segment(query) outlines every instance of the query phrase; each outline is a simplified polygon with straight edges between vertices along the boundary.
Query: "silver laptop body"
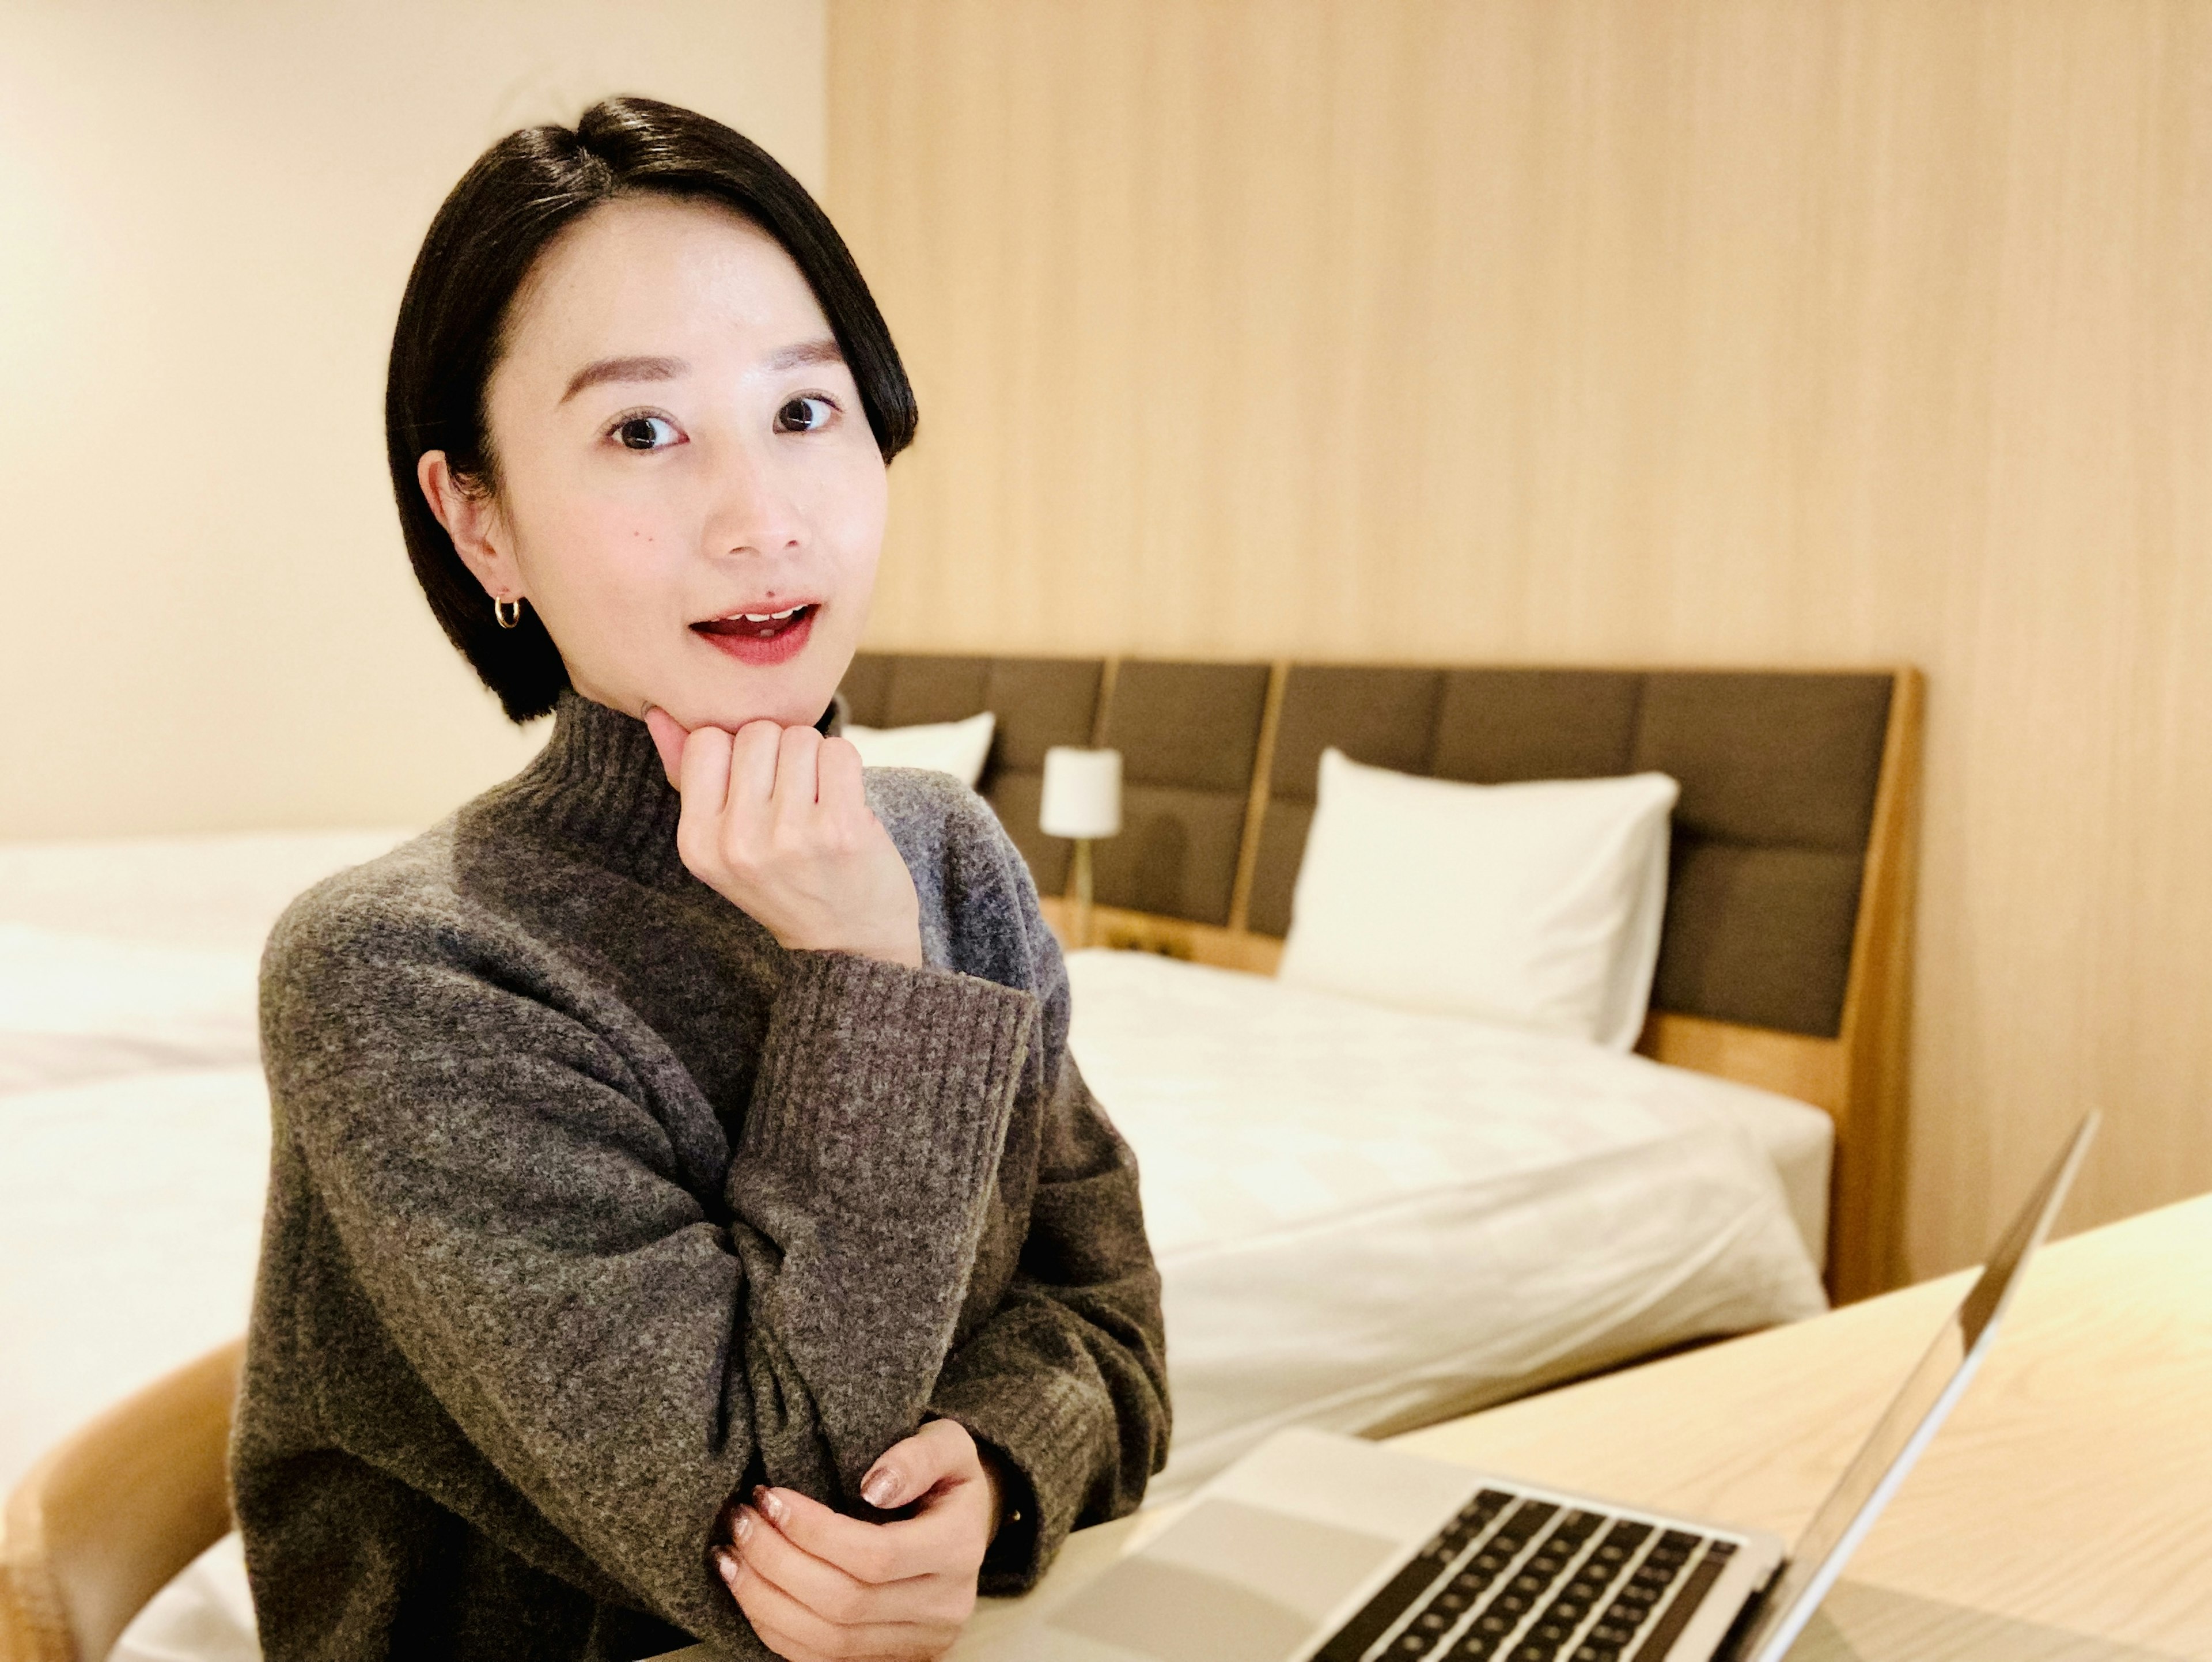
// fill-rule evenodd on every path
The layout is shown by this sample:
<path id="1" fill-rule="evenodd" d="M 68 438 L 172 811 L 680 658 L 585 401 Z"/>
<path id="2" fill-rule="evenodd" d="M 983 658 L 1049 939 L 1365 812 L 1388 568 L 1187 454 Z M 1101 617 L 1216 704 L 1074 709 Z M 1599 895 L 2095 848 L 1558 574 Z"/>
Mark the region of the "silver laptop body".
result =
<path id="1" fill-rule="evenodd" d="M 1973 1376 L 2027 1261 L 2047 1233 L 2096 1129 L 2094 1113 L 2082 1122 L 1792 1550 L 1770 1532 L 1674 1517 L 1480 1472 L 1343 1436 L 1299 1429 L 1279 1433 L 1202 1488 L 1182 1517 L 1018 1635 L 1015 1655 L 1048 1662 L 1778 1662 Z"/>

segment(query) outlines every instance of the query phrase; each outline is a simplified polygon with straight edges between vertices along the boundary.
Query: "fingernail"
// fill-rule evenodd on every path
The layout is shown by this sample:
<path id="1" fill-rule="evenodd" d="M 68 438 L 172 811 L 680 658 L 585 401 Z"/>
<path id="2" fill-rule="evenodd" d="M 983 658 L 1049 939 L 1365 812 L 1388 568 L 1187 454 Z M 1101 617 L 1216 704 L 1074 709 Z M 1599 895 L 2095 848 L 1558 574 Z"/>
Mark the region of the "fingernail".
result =
<path id="1" fill-rule="evenodd" d="M 787 1512 L 787 1505 L 774 1490 L 763 1488 L 758 1491 L 757 1499 L 760 1508 L 770 1521 L 780 1526 L 786 1522 Z"/>
<path id="2" fill-rule="evenodd" d="M 738 1562 L 734 1555 L 726 1549 L 719 1548 L 714 1550 L 714 1556 L 718 1571 L 726 1583 L 734 1589 L 739 1569 Z"/>
<path id="3" fill-rule="evenodd" d="M 749 1509 L 739 1507 L 734 1516 L 733 1532 L 738 1542 L 741 1545 L 748 1540 L 755 1526 L 752 1514 Z"/>
<path id="4" fill-rule="evenodd" d="M 872 1472 L 864 1479 L 861 1488 L 862 1497 L 871 1506 L 882 1508 L 887 1506 L 898 1489 L 898 1482 L 896 1472 L 888 1469 L 879 1469 Z"/>

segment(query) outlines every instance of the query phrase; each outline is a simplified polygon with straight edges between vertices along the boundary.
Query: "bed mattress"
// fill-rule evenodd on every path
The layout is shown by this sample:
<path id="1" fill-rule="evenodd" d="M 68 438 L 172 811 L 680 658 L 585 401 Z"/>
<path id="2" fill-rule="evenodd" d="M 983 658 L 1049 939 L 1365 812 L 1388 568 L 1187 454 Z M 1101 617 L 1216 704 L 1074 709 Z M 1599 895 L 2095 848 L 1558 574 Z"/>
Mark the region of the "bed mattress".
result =
<path id="1" fill-rule="evenodd" d="M 1820 1238 L 1830 1123 L 1807 1105 L 1594 1046 L 1445 1017 L 1407 1014 L 1255 977 L 1127 952 L 1073 954 L 1073 1050 L 1089 1082 L 1138 1155 L 1147 1223 L 1163 1275 L 1176 1433 L 1160 1493 L 1188 1488 L 1285 1423 L 1374 1433 L 1426 1422 L 1676 1342 L 1799 1318 L 1826 1307 L 1808 1240 Z"/>

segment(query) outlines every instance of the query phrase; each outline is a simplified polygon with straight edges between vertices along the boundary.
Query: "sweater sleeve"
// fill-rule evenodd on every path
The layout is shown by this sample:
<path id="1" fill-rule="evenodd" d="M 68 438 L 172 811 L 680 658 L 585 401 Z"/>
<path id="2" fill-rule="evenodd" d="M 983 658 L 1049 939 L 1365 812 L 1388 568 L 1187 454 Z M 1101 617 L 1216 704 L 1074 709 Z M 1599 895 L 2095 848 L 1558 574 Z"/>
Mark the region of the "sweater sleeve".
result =
<path id="1" fill-rule="evenodd" d="M 1145 1230 L 1135 1158 L 1088 1088 L 1066 1042 L 1072 1001 L 1062 952 L 1042 917 L 1025 866 L 1000 834 L 1007 911 L 1017 920 L 1023 980 L 1036 991 L 1040 1010 L 1030 1088 L 1042 1090 L 1035 1189 L 1016 1273 L 997 1311 L 947 1359 L 930 1404 L 932 1413 L 958 1421 L 1012 1468 L 1021 1518 L 1002 1528 L 983 1566 L 982 1591 L 1000 1595 L 1024 1591 L 1044 1572 L 1073 1529 L 1133 1512 L 1167 1456 L 1171 1426 L 1160 1281 Z"/>
<path id="2" fill-rule="evenodd" d="M 654 1613 L 700 1637 L 757 1649 L 706 1557 L 712 1529 L 731 1493 L 755 1476 L 836 1498 L 921 1414 L 947 1351 L 1036 1016 L 1033 995 L 980 978 L 830 953 L 795 953 L 775 1004 L 741 1146 L 729 1163 L 725 1210 L 697 1197 L 723 1178 L 715 1151 L 686 1147 L 653 1106 L 655 1093 L 694 1089 L 674 1058 L 610 1037 L 620 1022 L 532 983 L 527 963 L 459 928 L 359 914 L 282 929 L 264 969 L 264 1038 L 280 1134 L 293 1139 L 377 1318 L 424 1385 L 521 1498 Z"/>
<path id="3" fill-rule="evenodd" d="M 948 1358 L 930 1403 L 932 1412 L 959 1422 L 1012 1467 L 1020 1518 L 1003 1527 L 984 1564 L 981 1591 L 1002 1595 L 1033 1586 L 1073 1529 L 1133 1512 L 1166 1456 L 1170 1429 L 1159 1282 L 1144 1233 L 1133 1158 L 1083 1084 L 1072 1056 L 1063 1058 L 1049 1111 L 1036 1192 L 1018 1269 L 1002 1303 L 981 1329 Z"/>

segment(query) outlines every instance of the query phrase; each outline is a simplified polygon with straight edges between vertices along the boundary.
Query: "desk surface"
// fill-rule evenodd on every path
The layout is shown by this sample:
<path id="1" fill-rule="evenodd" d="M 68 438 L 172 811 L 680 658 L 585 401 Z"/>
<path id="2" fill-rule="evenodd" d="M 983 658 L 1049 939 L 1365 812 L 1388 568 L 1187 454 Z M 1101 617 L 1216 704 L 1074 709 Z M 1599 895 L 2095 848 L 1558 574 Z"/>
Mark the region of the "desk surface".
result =
<path id="1" fill-rule="evenodd" d="M 2212 1196 L 2059 1241 L 2038 1256 L 1981 1373 L 1792 1655 L 1826 1662 L 2133 1662 L 2156 1657 L 2212 1658 Z M 1966 1284 L 1956 1275 L 1779 1328 L 1498 1408 L 1398 1439 L 1401 1446 L 1443 1459 L 1795 1537 Z M 953 1655 L 960 1662 L 984 1662 L 1032 1606 L 1064 1598 L 1127 1548 L 1152 1513 L 1077 1535 L 1037 1592 L 1021 1601 L 988 1601 Z"/>

